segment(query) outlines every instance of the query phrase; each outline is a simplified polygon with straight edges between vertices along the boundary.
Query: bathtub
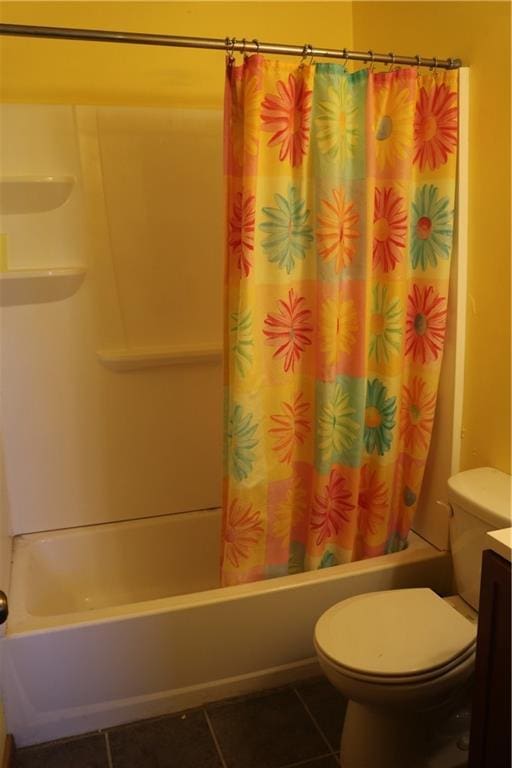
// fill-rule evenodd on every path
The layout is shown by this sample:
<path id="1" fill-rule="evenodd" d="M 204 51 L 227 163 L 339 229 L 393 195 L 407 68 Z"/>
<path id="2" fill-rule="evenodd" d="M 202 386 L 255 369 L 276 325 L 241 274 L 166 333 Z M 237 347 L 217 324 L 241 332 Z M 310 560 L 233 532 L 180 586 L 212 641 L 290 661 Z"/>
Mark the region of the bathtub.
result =
<path id="1" fill-rule="evenodd" d="M 219 588 L 218 561 L 220 510 L 212 509 L 154 518 L 19 536 L 15 538 L 10 600 L 11 609 L 3 649 L 4 693 L 8 726 L 20 747 L 191 707 L 220 698 L 282 684 L 319 672 L 312 643 L 314 622 L 325 609 L 341 599 L 365 591 L 428 585 L 442 595 L 450 589 L 450 554 L 437 550 L 412 532 L 407 550 L 365 561 L 255 583 Z"/>

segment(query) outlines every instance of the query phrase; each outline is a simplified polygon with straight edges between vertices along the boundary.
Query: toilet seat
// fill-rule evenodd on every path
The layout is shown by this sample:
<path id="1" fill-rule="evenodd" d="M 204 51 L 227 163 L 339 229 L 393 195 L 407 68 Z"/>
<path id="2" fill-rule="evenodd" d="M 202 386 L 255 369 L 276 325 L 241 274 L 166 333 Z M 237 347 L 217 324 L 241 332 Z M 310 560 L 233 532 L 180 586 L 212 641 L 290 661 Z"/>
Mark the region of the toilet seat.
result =
<path id="1" fill-rule="evenodd" d="M 476 650 L 476 642 L 463 655 L 444 667 L 411 676 L 374 676 L 366 674 L 362 672 L 355 672 L 343 666 L 324 654 L 320 648 L 316 646 L 317 654 L 326 660 L 340 674 L 355 681 L 370 683 L 376 685 L 400 687 L 409 685 L 418 685 L 432 681 L 460 667 L 461 669 L 467 665 L 474 666 L 474 662 Z"/>
<path id="2" fill-rule="evenodd" d="M 315 628 L 315 645 L 319 654 L 341 674 L 354 680 L 382 686 L 417 685 L 440 677 L 459 667 L 463 668 L 473 664 L 476 640 L 476 627 L 431 590 L 422 588 L 383 591 L 355 596 L 333 606 L 320 617 Z"/>

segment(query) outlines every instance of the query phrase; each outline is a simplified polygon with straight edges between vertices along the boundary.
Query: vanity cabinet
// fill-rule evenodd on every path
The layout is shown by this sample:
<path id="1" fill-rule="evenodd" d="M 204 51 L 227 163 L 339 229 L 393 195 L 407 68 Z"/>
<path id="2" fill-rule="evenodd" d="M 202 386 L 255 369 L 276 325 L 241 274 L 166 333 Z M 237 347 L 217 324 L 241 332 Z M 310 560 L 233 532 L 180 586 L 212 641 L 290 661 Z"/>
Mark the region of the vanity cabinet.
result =
<path id="1" fill-rule="evenodd" d="M 511 625 L 511 585 L 511 567 L 509 562 L 491 550 L 485 550 L 483 556 L 475 671 L 475 682 L 472 712 L 468 768 L 510 768 L 511 764 Z"/>

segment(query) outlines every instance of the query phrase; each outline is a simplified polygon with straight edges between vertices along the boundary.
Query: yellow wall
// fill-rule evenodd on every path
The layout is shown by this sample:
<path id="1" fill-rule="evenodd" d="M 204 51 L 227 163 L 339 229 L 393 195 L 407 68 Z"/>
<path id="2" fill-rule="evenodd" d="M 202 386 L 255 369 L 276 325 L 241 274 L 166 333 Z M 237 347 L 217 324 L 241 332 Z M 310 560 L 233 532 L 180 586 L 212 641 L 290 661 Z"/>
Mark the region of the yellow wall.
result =
<path id="1" fill-rule="evenodd" d="M 462 468 L 489 465 L 510 472 L 510 5 L 506 2 L 355 2 L 353 6 L 354 46 L 361 50 L 391 51 L 440 57 L 459 56 L 470 68 L 470 117 L 468 313 L 463 426 Z"/>
<path id="2" fill-rule="evenodd" d="M 0 42 L 3 74 L 0 93 L 4 101 L 42 103 L 123 104 L 221 107 L 223 96 L 223 52 L 98 43 L 3 37 Z M 338 48 L 352 46 L 352 6 L 350 2 L 339 3 L 307 2 L 303 3 L 271 2 L 5 2 L 0 5 L 2 22 L 106 29 L 179 35 L 224 38 L 228 35 L 263 41 L 296 44 L 308 43 Z"/>

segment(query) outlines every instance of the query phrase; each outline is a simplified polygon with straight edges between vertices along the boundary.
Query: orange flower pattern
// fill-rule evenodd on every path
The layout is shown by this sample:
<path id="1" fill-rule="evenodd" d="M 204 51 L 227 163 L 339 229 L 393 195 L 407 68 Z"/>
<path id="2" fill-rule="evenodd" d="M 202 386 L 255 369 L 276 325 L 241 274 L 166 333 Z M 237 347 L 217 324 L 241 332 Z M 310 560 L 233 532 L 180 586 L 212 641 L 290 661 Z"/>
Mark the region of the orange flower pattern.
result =
<path id="1" fill-rule="evenodd" d="M 268 314 L 264 321 L 266 326 L 263 331 L 270 344 L 278 347 L 273 357 L 284 357 L 284 371 L 294 371 L 295 366 L 306 346 L 311 344 L 311 334 L 313 330 L 311 323 L 312 314 L 310 310 L 301 306 L 306 298 L 302 296 L 295 296 L 294 288 L 289 290 L 287 303 L 285 300 L 279 300 L 280 309 L 277 315 Z"/>
<path id="2" fill-rule="evenodd" d="M 248 276 L 252 266 L 252 261 L 254 248 L 255 212 L 255 195 L 248 195 L 244 198 L 242 193 L 238 192 L 234 201 L 232 213 L 230 220 L 230 231 L 229 244 L 238 267 L 244 276 Z"/>
<path id="3" fill-rule="evenodd" d="M 373 263 L 375 267 L 380 267 L 385 273 L 394 270 L 397 264 L 402 258 L 406 243 L 407 225 L 407 214 L 404 208 L 404 200 L 391 188 L 377 188 L 375 190 L 373 238 Z"/>
<path id="4" fill-rule="evenodd" d="M 225 557 L 230 561 L 233 566 L 238 567 L 242 559 L 247 559 L 251 546 L 258 544 L 264 531 L 261 521 L 261 512 L 253 511 L 252 504 L 242 505 L 236 498 L 230 504 L 224 525 L 223 537 Z"/>
<path id="5" fill-rule="evenodd" d="M 267 144 L 272 147 L 280 144 L 279 161 L 289 160 L 293 167 L 300 166 L 307 151 L 309 136 L 311 116 L 311 105 L 312 91 L 307 88 L 304 80 L 300 77 L 290 74 L 287 83 L 278 79 L 276 86 L 277 95 L 267 94 L 262 104 L 262 112 L 263 130 L 274 133 Z"/>
<path id="6" fill-rule="evenodd" d="M 428 390 L 426 382 L 419 377 L 414 377 L 410 386 L 404 384 L 400 416 L 400 433 L 404 440 L 405 449 L 412 452 L 418 450 L 423 451 L 428 448 L 429 440 L 433 425 L 436 397 L 436 393 Z"/>
<path id="7" fill-rule="evenodd" d="M 445 164 L 450 154 L 455 152 L 457 146 L 458 128 L 458 116 L 457 93 L 453 91 L 444 83 L 437 85 L 434 81 L 429 88 L 421 88 L 416 106 L 414 125 L 415 154 L 413 160 L 423 170 L 427 167 L 433 170 Z"/>
<path id="8" fill-rule="evenodd" d="M 347 200 L 343 186 L 332 190 L 332 198 L 328 200 L 322 199 L 321 204 L 321 213 L 318 217 L 317 242 L 320 256 L 326 261 L 334 257 L 335 269 L 337 273 L 350 264 L 354 256 L 359 235 L 359 215 L 353 202 Z"/>
<path id="9" fill-rule="evenodd" d="M 282 414 L 277 414 L 271 415 L 271 419 L 277 426 L 273 427 L 269 430 L 269 434 L 274 435 L 276 439 L 273 450 L 280 454 L 279 461 L 286 463 L 291 463 L 297 445 L 302 445 L 311 429 L 310 421 L 307 417 L 307 414 L 310 409 L 310 404 L 303 401 L 303 394 L 299 392 L 295 397 L 292 403 L 282 403 Z"/>
<path id="10" fill-rule="evenodd" d="M 445 335 L 447 311 L 445 298 L 439 295 L 433 285 L 422 287 L 415 284 L 411 293 L 408 297 L 408 303 L 406 325 L 406 336 L 405 355 L 411 355 L 415 361 L 424 364 L 435 361 L 441 356 Z"/>
<path id="11" fill-rule="evenodd" d="M 338 470 L 332 469 L 322 495 L 316 494 L 311 517 L 311 530 L 317 532 L 316 544 L 320 545 L 326 540 L 335 537 L 344 524 L 349 523 L 352 513 L 355 508 L 350 490 L 346 486 L 346 480 Z"/>
<path id="12" fill-rule="evenodd" d="M 385 482 L 379 480 L 376 470 L 371 470 L 368 465 L 363 465 L 361 473 L 361 480 L 358 498 L 358 530 L 361 536 L 365 538 L 376 534 L 379 527 L 384 522 L 388 504 L 388 490 Z"/>

